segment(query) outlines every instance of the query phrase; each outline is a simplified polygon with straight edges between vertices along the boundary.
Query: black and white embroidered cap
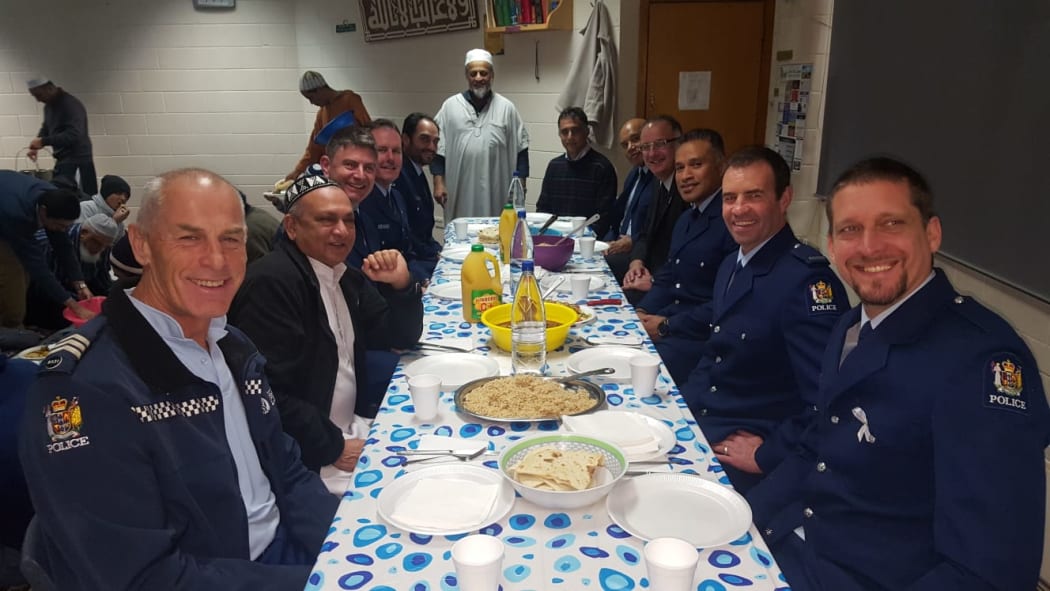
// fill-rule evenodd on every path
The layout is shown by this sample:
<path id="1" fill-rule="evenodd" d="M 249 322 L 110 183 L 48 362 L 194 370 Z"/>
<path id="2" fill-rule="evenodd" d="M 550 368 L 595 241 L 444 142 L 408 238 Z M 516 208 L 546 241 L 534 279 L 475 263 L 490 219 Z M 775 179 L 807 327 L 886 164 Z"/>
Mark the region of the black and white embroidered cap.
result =
<path id="1" fill-rule="evenodd" d="M 285 211 L 288 211 L 297 201 L 310 192 L 325 187 L 339 187 L 339 185 L 327 177 L 322 175 L 316 175 L 304 174 L 297 178 L 292 185 L 285 191 Z"/>

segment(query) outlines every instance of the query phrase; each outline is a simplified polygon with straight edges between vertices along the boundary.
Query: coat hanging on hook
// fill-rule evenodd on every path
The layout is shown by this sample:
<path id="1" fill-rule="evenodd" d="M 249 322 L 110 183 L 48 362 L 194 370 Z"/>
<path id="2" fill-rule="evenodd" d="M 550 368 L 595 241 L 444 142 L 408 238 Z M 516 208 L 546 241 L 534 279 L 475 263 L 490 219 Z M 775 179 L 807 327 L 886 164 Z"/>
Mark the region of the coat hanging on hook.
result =
<path id="1" fill-rule="evenodd" d="M 591 122 L 595 143 L 610 148 L 616 135 L 615 119 L 616 109 L 616 75 L 617 57 L 613 39 L 614 32 L 608 11 L 602 0 L 594 0 L 590 17 L 580 34 L 584 36 L 584 41 L 573 63 L 564 88 L 556 103 L 556 107 L 559 111 L 572 106 L 582 107 Z"/>

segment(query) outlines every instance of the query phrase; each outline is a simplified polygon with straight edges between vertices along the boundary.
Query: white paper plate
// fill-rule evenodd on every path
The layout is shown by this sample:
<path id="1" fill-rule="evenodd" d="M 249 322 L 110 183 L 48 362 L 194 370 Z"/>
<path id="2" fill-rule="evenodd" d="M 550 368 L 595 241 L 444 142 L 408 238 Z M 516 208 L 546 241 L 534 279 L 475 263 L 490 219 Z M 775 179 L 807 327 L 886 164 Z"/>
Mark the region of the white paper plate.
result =
<path id="1" fill-rule="evenodd" d="M 605 281 L 601 277 L 595 276 L 590 276 L 589 291 L 595 291 L 605 287 Z M 539 280 L 541 289 L 545 290 L 554 282 L 559 274 L 549 273 Z M 557 287 L 555 291 L 560 292 L 571 293 L 571 282 L 567 276 L 564 281 Z"/>
<path id="2" fill-rule="evenodd" d="M 599 346 L 593 348 L 581 350 L 569 356 L 566 367 L 573 373 L 580 373 L 586 371 L 608 367 L 615 369 L 613 374 L 592 377 L 591 379 L 603 379 L 608 381 L 625 382 L 630 381 L 631 375 L 630 359 L 636 356 L 644 356 L 649 354 L 638 349 L 616 346 Z"/>
<path id="3" fill-rule="evenodd" d="M 468 382 L 485 377 L 497 376 L 500 372 L 498 363 L 495 359 L 471 353 L 446 353 L 446 354 L 426 356 L 411 363 L 405 368 L 405 374 L 410 378 L 417 375 L 426 374 L 432 374 L 440 376 L 442 380 L 442 390 L 446 391 L 453 390 Z"/>
<path id="4" fill-rule="evenodd" d="M 459 300 L 463 297 L 461 291 L 462 285 L 460 281 L 452 281 L 446 283 L 432 284 L 427 287 L 427 293 L 438 298 L 450 300 Z"/>
<path id="5" fill-rule="evenodd" d="M 404 474 L 385 487 L 378 496 L 376 506 L 379 516 L 385 521 L 408 532 L 429 535 L 452 535 L 472 532 L 502 519 L 512 508 L 515 496 L 514 490 L 498 471 L 484 467 L 461 464 L 444 464 L 426 467 Z M 394 516 L 399 502 L 420 481 L 426 479 L 451 479 L 472 481 L 481 484 L 499 484 L 499 492 L 492 508 L 484 518 L 474 522 L 461 522 L 438 528 L 423 527 L 402 523 Z M 446 503 L 455 502 L 455 499 L 442 499 Z"/>
<path id="6" fill-rule="evenodd" d="M 685 540 L 700 548 L 710 548 L 727 544 L 740 538 L 750 527 L 752 515 L 749 505 L 742 496 L 726 486 L 692 475 L 655 473 L 621 480 L 606 498 L 606 508 L 611 519 L 625 531 L 645 541 L 662 537 L 673 537 Z"/>
<path id="7" fill-rule="evenodd" d="M 526 212 L 526 222 L 529 224 L 538 224 L 542 225 L 552 214 L 540 212 Z"/>
<path id="8" fill-rule="evenodd" d="M 457 244 L 446 246 L 441 252 L 441 256 L 451 261 L 461 263 L 465 260 L 466 256 L 471 252 L 469 244 Z"/>
<path id="9" fill-rule="evenodd" d="M 658 457 L 665 456 L 673 449 L 677 441 L 675 434 L 666 424 L 658 419 L 644 414 L 631 411 L 607 410 L 597 411 L 595 414 L 615 412 L 624 412 L 638 416 L 642 418 L 650 429 L 654 437 L 658 438 L 658 450 L 647 454 L 632 455 L 624 450 L 629 462 L 641 461 Z M 580 433 L 602 439 L 603 433 Z M 566 427 L 567 430 L 575 433 L 576 431 Z"/>
<path id="10" fill-rule="evenodd" d="M 595 258 L 576 263 L 570 263 L 563 267 L 561 272 L 566 273 L 591 273 L 604 272 L 609 269 L 608 265 L 601 259 Z"/>
<path id="11" fill-rule="evenodd" d="M 602 253 L 609 249 L 609 243 L 602 241 L 596 241 L 594 250 L 595 254 Z M 574 246 L 574 253 L 580 253 L 580 244 L 578 239 L 577 239 Z"/>

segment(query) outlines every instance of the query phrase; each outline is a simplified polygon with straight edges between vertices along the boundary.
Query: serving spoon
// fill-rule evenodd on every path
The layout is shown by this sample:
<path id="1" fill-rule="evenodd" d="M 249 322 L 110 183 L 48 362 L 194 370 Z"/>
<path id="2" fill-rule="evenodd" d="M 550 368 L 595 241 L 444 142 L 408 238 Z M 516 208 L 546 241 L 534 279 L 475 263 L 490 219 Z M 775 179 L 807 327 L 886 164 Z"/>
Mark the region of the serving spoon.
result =
<path id="1" fill-rule="evenodd" d="M 616 368 L 606 367 L 582 372 L 555 378 L 551 378 L 551 381 L 559 383 L 565 383 L 584 377 L 600 375 L 608 375 L 616 372 Z"/>

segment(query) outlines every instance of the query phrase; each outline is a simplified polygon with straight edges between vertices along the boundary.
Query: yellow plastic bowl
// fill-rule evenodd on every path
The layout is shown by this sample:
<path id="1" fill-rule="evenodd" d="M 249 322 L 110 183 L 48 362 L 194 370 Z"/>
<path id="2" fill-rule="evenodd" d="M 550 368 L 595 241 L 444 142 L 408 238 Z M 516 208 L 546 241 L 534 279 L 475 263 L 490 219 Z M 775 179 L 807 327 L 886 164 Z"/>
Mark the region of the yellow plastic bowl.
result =
<path id="1" fill-rule="evenodd" d="M 578 318 L 578 313 L 570 307 L 552 302 L 544 302 L 547 322 L 558 322 L 557 326 L 546 328 L 546 343 L 548 351 L 552 351 L 562 346 L 568 337 L 569 331 Z M 481 320 L 483 324 L 489 328 L 492 334 L 492 339 L 496 346 L 505 351 L 511 352 L 511 329 L 508 327 L 498 326 L 502 323 L 508 323 L 511 319 L 511 304 L 503 304 L 489 309 L 482 314 Z"/>

